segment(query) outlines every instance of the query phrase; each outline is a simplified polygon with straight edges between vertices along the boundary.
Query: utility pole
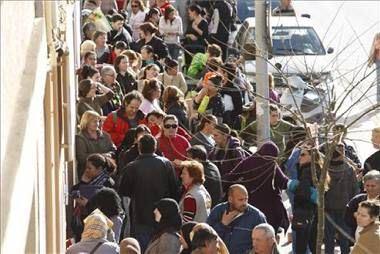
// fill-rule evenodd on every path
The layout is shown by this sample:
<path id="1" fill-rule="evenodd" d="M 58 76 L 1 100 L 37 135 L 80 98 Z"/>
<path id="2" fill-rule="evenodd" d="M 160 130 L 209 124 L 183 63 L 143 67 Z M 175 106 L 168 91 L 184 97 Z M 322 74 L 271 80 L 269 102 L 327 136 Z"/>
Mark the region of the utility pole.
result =
<path id="1" fill-rule="evenodd" d="M 256 49 L 256 90 L 257 94 L 256 101 L 257 130 L 257 143 L 259 148 L 262 144 L 270 139 L 269 108 L 269 95 L 268 72 L 267 59 L 268 61 L 268 52 L 267 37 L 268 33 L 266 29 L 267 29 L 267 20 L 266 1 L 260 0 L 255 0 L 255 27 Z"/>

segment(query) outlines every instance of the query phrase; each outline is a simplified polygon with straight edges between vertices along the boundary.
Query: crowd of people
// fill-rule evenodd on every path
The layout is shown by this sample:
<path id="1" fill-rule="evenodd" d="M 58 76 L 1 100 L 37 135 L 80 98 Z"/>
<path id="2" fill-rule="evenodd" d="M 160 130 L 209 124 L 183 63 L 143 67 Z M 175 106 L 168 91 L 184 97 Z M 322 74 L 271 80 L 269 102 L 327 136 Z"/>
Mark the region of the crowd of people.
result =
<path id="1" fill-rule="evenodd" d="M 254 153 L 251 148 L 258 145 L 254 89 L 246 79 L 240 67 L 241 59 L 227 58 L 228 40 L 235 27 L 236 1 L 230 0 L 191 1 L 144 0 L 84 0 L 82 4 L 83 36 L 81 47 L 81 67 L 77 70 L 78 82 L 76 153 L 78 183 L 70 191 L 75 204 L 69 232 L 76 241 L 67 249 L 67 253 L 203 253 L 262 254 L 279 253 L 278 234 L 292 228 L 293 253 L 315 253 L 318 197 L 316 179 L 320 179 L 324 161 L 331 156 L 325 190 L 325 253 L 333 253 L 337 234 L 342 253 L 350 253 L 350 245 L 354 244 L 352 253 L 375 253 L 380 245 L 379 203 L 380 195 L 380 127 L 373 130 L 372 144 L 379 150 L 362 165 L 353 147 L 344 140 L 347 129 L 344 125 L 336 125 L 332 134 L 335 146 L 331 155 L 326 144 L 320 146 L 316 140 L 310 139 L 304 126 L 282 119 L 278 93 L 274 90 L 274 78 L 269 74 L 270 96 L 270 127 L 271 141 L 265 142 Z M 284 207 L 282 195 L 285 189 L 292 205 L 291 215 Z"/>

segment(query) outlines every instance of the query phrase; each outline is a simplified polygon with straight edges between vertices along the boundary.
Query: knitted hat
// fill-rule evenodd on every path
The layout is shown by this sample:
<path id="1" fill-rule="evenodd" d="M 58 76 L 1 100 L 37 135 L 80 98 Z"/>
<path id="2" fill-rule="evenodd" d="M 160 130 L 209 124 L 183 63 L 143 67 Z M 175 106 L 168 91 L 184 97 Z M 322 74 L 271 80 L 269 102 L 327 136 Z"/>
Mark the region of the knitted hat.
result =
<path id="1" fill-rule="evenodd" d="M 197 223 L 192 221 L 191 221 L 183 224 L 181 229 L 182 233 L 182 235 L 188 246 L 189 247 L 187 253 L 191 253 L 192 247 L 191 248 L 191 243 L 190 234 Z"/>
<path id="2" fill-rule="evenodd" d="M 78 87 L 79 97 L 86 97 L 89 92 L 91 89 L 92 84 L 91 80 L 87 79 L 85 79 L 80 82 Z"/>

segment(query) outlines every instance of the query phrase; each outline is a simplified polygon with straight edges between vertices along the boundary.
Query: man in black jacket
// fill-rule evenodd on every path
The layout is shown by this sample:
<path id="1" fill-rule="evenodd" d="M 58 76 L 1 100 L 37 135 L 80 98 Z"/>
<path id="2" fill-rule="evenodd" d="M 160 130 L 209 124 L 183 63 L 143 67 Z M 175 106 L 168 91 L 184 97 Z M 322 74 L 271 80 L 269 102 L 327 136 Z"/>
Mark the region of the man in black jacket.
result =
<path id="1" fill-rule="evenodd" d="M 121 179 L 121 183 L 119 189 L 120 196 L 127 196 L 131 198 L 131 233 L 139 242 L 143 251 L 147 247 L 154 229 L 155 222 L 153 212 L 155 203 L 164 198 L 173 198 L 178 200 L 179 196 L 179 184 L 173 167 L 170 161 L 155 154 L 157 143 L 154 137 L 149 134 L 145 134 L 138 142 L 138 147 L 140 155 L 136 160 L 127 165 Z"/>

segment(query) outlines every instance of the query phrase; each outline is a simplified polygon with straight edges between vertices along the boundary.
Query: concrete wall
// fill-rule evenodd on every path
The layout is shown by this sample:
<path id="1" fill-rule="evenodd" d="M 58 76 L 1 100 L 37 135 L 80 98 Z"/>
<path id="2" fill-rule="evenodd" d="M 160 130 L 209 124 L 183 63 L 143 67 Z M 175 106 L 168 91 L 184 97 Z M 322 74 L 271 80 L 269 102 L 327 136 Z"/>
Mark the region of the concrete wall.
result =
<path id="1" fill-rule="evenodd" d="M 57 61 L 57 57 L 50 41 L 53 27 L 64 27 L 72 33 L 75 23 L 72 18 L 66 19 L 57 16 L 73 13 L 72 6 L 65 1 L 49 1 L 37 3 L 30 1 L 1 1 L 1 165 L 0 187 L 1 253 L 64 253 L 66 233 L 65 214 L 65 197 L 67 193 L 65 185 L 66 165 L 73 165 L 73 132 L 75 124 L 75 106 L 75 93 L 74 72 L 71 68 L 74 64 L 74 54 L 61 58 L 62 63 L 70 68 L 63 68 Z M 74 52 L 72 40 L 69 44 L 69 51 Z M 59 35 L 63 41 L 67 37 L 64 32 Z M 58 97 L 64 90 L 66 99 Z M 57 78 L 58 69 L 62 74 L 62 78 Z M 62 7 L 57 14 L 58 4 Z M 39 11 L 35 16 L 35 6 Z M 62 20 L 68 24 L 60 24 Z"/>

